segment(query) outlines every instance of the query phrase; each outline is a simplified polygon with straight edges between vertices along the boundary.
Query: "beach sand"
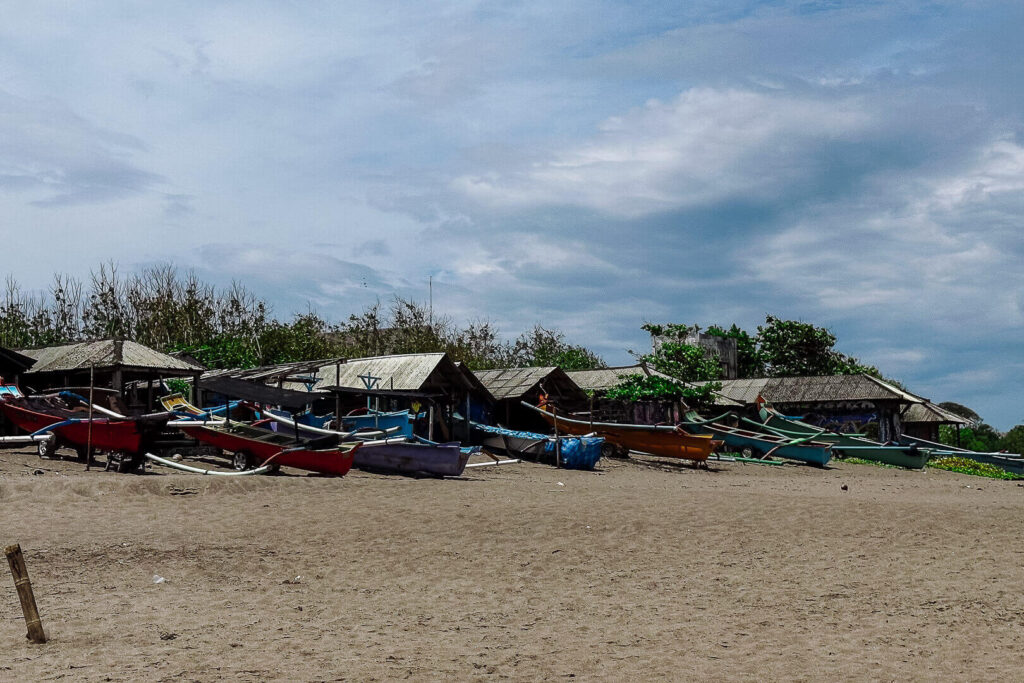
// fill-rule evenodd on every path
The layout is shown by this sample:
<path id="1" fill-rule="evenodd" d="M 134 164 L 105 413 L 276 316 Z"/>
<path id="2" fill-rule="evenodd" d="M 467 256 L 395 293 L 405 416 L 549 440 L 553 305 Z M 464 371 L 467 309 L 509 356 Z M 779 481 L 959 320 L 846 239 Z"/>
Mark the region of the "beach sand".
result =
<path id="1" fill-rule="evenodd" d="M 598 472 L 574 472 L 533 464 L 469 470 L 462 479 L 432 480 L 353 473 L 343 479 L 291 476 L 224 479 L 155 471 L 142 476 L 84 470 L 79 462 L 40 460 L 32 451 L 0 451 L 0 544 L 21 543 L 50 642 L 30 645 L 10 575 L 0 581 L 0 680 L 201 681 L 456 679 L 461 680 L 911 679 L 1020 680 L 1024 637 L 1024 486 L 934 470 L 915 472 L 841 463 L 828 468 L 720 463 L 706 471 L 655 458 L 603 461 Z"/>

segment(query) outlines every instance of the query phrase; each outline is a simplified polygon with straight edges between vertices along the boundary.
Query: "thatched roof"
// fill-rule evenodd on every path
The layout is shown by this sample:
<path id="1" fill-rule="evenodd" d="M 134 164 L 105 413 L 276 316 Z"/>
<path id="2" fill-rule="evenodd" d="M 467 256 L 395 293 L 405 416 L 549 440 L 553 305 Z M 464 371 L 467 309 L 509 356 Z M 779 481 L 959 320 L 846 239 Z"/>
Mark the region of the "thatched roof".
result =
<path id="1" fill-rule="evenodd" d="M 542 385 L 545 392 L 561 398 L 581 401 L 586 399 L 586 394 L 564 371 L 557 367 L 526 367 L 475 371 L 475 375 L 497 400 L 509 399 L 518 401 L 535 391 L 540 391 Z"/>
<path id="2" fill-rule="evenodd" d="M 834 403 L 852 401 L 891 401 L 907 404 L 923 403 L 923 399 L 869 375 L 850 375 L 768 378 L 727 380 L 722 381 L 721 394 L 747 405 L 755 404 L 758 395 L 775 404 L 795 403 Z"/>
<path id="3" fill-rule="evenodd" d="M 92 368 L 98 371 L 119 369 L 148 370 L 174 375 L 190 375 L 203 369 L 190 363 L 132 341 L 102 340 L 25 350 L 21 353 L 34 359 L 34 365 L 25 373 L 32 375 L 46 373 L 83 371 Z"/>
<path id="4" fill-rule="evenodd" d="M 966 425 L 970 424 L 971 420 L 943 408 L 930 402 L 926 402 L 912 405 L 902 414 L 901 419 L 904 424 L 913 423 L 954 424 Z"/>

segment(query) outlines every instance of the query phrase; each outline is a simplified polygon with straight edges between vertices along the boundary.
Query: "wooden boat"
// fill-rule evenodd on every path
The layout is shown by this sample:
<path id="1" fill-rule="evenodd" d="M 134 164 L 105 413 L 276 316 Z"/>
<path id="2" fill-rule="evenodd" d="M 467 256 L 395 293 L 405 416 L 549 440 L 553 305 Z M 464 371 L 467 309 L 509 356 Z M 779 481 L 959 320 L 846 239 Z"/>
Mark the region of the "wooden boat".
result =
<path id="1" fill-rule="evenodd" d="M 822 466 L 828 463 L 831 458 L 831 444 L 813 441 L 810 437 L 796 438 L 785 437 L 735 427 L 718 422 L 721 417 L 714 420 L 702 420 L 695 412 L 688 412 L 685 421 L 680 423 L 680 427 L 694 434 L 708 434 L 722 439 L 727 446 L 747 457 L 756 456 L 776 456 Z"/>
<path id="2" fill-rule="evenodd" d="M 762 402 L 759 409 L 760 422 L 749 421 L 761 429 L 785 438 L 796 438 L 811 437 L 815 441 L 832 444 L 832 452 L 839 456 L 855 457 L 912 469 L 922 469 L 927 463 L 932 451 L 915 445 L 884 445 L 860 435 L 854 435 L 832 432 L 801 421 L 782 416 Z"/>
<path id="3" fill-rule="evenodd" d="M 1015 474 L 1024 474 L 1024 458 L 1019 454 L 1004 452 L 979 452 L 935 442 L 916 437 L 903 435 L 900 440 L 905 444 L 914 445 L 931 450 L 931 456 L 935 458 L 944 457 L 964 457 L 980 462 L 995 465 Z"/>
<path id="4" fill-rule="evenodd" d="M 408 409 L 403 411 L 385 412 L 370 411 L 360 414 L 351 413 L 342 417 L 341 422 L 343 431 L 379 430 L 394 434 L 397 428 L 397 434 L 411 438 L 413 434 L 413 426 Z"/>
<path id="5" fill-rule="evenodd" d="M 552 426 L 557 425 L 558 432 L 576 435 L 593 435 L 603 437 L 607 443 L 623 451 L 636 451 L 659 456 L 699 461 L 706 461 L 710 453 L 722 442 L 709 435 L 693 435 L 674 426 L 660 425 L 636 425 L 585 421 L 554 415 L 547 406 L 537 407 L 522 401 L 523 405 L 536 411 Z"/>
<path id="6" fill-rule="evenodd" d="M 292 467 L 330 475 L 345 476 L 353 465 L 354 457 L 363 444 L 357 443 L 340 443 L 340 435 L 329 436 L 318 439 L 304 439 L 296 440 L 295 436 L 268 431 L 255 426 L 239 423 L 210 424 L 182 422 L 174 425 L 196 439 L 234 454 L 233 463 L 236 469 L 243 469 L 270 464 Z"/>
<path id="7" fill-rule="evenodd" d="M 592 470 L 600 459 L 605 443 L 605 438 L 594 436 L 561 436 L 557 438 L 543 434 L 505 429 L 472 422 L 474 440 L 493 452 L 505 452 L 509 457 L 524 459 L 571 469 Z"/>
<path id="8" fill-rule="evenodd" d="M 462 449 L 460 442 L 438 443 L 418 443 L 388 439 L 381 442 L 365 442 L 355 455 L 354 466 L 364 470 L 403 474 L 416 474 L 440 477 L 445 476 L 460 476 L 463 472 L 470 456 L 474 453 L 474 449 Z"/>
<path id="9" fill-rule="evenodd" d="M 168 412 L 132 417 L 94 417 L 90 421 L 88 408 L 70 404 L 70 399 L 57 395 L 42 395 L 27 397 L 5 396 L 0 402 L 0 409 L 8 420 L 31 435 L 48 431 L 55 435 L 55 443 L 40 442 L 40 455 L 49 455 L 55 447 L 66 446 L 74 448 L 81 457 L 85 457 L 87 448 L 134 456 L 140 455 L 162 432 L 171 416 Z M 129 463 L 134 466 L 142 461 L 132 458 Z"/>

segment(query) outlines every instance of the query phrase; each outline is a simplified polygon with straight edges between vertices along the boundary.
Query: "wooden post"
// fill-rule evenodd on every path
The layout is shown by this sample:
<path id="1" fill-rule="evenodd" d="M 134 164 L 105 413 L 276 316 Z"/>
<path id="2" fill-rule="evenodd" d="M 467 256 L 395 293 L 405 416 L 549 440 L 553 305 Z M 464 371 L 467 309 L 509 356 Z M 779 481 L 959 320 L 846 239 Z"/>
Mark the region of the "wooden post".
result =
<path id="1" fill-rule="evenodd" d="M 89 423 L 87 435 L 86 454 L 86 471 L 89 471 L 92 461 L 92 454 L 91 439 L 93 423 L 94 385 L 94 364 L 90 364 L 90 377 L 89 406 L 88 413 Z"/>
<path id="2" fill-rule="evenodd" d="M 21 604 L 27 627 L 27 638 L 36 643 L 46 643 L 46 637 L 41 624 L 41 619 L 38 612 L 22 551 L 19 544 L 6 547 L 5 553 L 9 562 L 15 585 Z"/>
<path id="3" fill-rule="evenodd" d="M 559 433 L 557 418 L 557 407 L 555 404 L 551 404 L 552 410 L 554 428 L 555 444 L 556 468 L 561 466 L 561 453 Z"/>

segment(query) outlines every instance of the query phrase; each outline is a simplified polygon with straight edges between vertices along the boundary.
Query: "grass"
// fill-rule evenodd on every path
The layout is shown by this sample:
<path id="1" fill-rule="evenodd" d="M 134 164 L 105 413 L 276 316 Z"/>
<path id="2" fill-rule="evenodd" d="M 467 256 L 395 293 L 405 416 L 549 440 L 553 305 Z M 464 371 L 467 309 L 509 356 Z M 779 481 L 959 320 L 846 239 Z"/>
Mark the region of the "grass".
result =
<path id="1" fill-rule="evenodd" d="M 899 466 L 856 457 L 844 457 L 840 458 L 837 458 L 838 461 L 846 463 L 869 465 L 885 468 L 898 469 L 905 469 Z"/>
<path id="2" fill-rule="evenodd" d="M 964 457 L 944 457 L 931 460 L 928 464 L 929 467 L 971 475 L 997 479 L 1015 480 L 1024 478 L 994 465 L 980 462 Z"/>

